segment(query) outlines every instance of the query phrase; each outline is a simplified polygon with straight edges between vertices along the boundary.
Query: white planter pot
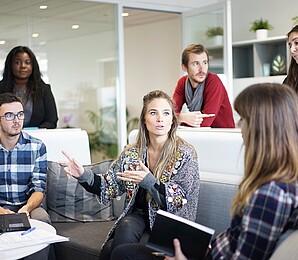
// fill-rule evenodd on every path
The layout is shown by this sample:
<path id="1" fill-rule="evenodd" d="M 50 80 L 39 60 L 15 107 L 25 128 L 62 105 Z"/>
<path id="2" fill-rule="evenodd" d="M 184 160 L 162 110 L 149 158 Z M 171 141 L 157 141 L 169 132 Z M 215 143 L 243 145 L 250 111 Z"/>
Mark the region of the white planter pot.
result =
<path id="1" fill-rule="evenodd" d="M 221 35 L 217 35 L 213 37 L 212 40 L 212 44 L 215 45 L 223 45 L 223 36 Z"/>
<path id="2" fill-rule="evenodd" d="M 258 29 L 260 30 L 256 30 L 256 39 L 259 40 L 266 39 L 268 36 L 268 30 L 266 29 Z"/>

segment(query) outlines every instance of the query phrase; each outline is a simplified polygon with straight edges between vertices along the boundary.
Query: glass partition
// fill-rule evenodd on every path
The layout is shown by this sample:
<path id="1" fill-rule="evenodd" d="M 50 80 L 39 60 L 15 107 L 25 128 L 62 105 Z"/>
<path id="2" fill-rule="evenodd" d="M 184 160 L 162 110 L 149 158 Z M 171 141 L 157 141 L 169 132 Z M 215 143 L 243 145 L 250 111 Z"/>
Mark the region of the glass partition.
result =
<path id="1" fill-rule="evenodd" d="M 203 8 L 197 9 L 183 13 L 183 43 L 184 47 L 192 43 L 198 43 L 202 44 L 207 48 L 210 57 L 209 68 L 210 72 L 218 74 L 226 87 L 231 101 L 233 96 L 232 78 L 233 80 L 232 72 L 233 74 L 232 65 L 232 51 L 231 18 L 231 2 L 228 0 L 220 3 L 207 6 Z"/>
<path id="2" fill-rule="evenodd" d="M 114 157 L 118 153 L 117 100 L 116 96 L 119 85 L 118 50 L 118 12 L 117 5 L 104 3 L 66 0 L 50 0 L 46 1 L 34 0 L 11 0 L 1 4 L 0 29 L 0 67 L 1 80 L 5 58 L 9 51 L 17 45 L 26 45 L 36 54 L 45 82 L 50 84 L 56 101 L 59 115 L 58 128 L 81 128 L 86 130 L 89 134 L 92 151 L 100 150 L 100 156 L 97 160 Z"/>
<path id="3" fill-rule="evenodd" d="M 224 22 L 223 17 L 223 9 L 219 9 L 215 10 L 201 13 L 196 15 L 188 16 L 185 20 L 184 32 L 187 38 L 185 40 L 185 45 L 193 43 L 198 43 L 204 45 L 207 49 L 210 57 L 209 70 L 214 73 L 220 74 L 224 74 L 224 66 L 223 59 L 224 55 L 223 46 Z"/>

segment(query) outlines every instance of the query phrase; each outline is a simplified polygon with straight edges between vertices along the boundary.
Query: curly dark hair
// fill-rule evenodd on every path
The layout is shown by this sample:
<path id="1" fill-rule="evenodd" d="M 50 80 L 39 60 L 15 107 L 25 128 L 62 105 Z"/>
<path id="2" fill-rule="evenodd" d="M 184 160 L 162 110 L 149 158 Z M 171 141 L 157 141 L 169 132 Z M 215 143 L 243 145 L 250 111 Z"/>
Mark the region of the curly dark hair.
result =
<path id="1" fill-rule="evenodd" d="M 12 66 L 14 59 L 18 53 L 27 53 L 29 56 L 31 60 L 32 68 L 32 73 L 27 83 L 27 93 L 28 97 L 32 98 L 34 101 L 41 92 L 41 87 L 44 83 L 41 77 L 42 75 L 35 55 L 28 47 L 24 46 L 16 46 L 9 52 L 6 58 L 5 65 L 3 73 L 3 88 L 5 92 L 9 92 L 12 93 L 14 88 L 14 76 L 12 72 Z"/>

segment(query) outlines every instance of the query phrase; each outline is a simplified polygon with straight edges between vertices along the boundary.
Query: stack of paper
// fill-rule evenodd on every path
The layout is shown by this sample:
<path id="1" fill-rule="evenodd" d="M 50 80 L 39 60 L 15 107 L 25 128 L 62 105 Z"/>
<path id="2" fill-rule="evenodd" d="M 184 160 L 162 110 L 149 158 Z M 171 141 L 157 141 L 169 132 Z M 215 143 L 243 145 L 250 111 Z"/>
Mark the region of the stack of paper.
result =
<path id="1" fill-rule="evenodd" d="M 23 247 L 35 245 L 40 244 L 48 244 L 52 243 L 69 241 L 69 238 L 54 234 L 42 229 L 37 228 L 34 230 L 24 235 L 20 235 L 23 233 L 21 232 L 7 232 L 0 235 L 0 250 L 8 250 Z"/>

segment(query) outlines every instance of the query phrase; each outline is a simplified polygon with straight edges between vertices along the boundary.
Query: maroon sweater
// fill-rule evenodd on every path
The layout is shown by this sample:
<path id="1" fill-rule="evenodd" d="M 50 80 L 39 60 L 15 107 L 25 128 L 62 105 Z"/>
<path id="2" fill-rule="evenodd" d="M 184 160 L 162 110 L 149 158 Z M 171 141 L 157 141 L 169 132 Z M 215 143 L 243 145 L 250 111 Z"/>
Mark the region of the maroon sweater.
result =
<path id="1" fill-rule="evenodd" d="M 206 80 L 203 95 L 203 100 L 201 112 L 204 114 L 215 114 L 215 117 L 205 118 L 204 119 L 201 125 L 202 127 L 223 128 L 234 128 L 235 126 L 232 109 L 228 97 L 227 92 L 221 81 L 217 75 L 212 73 L 208 72 L 208 76 Z M 178 82 L 173 95 L 173 100 L 175 104 L 175 111 L 178 115 L 181 111 L 183 104 L 186 103 L 185 92 L 185 83 L 188 77 L 189 76 L 183 76 Z"/>

